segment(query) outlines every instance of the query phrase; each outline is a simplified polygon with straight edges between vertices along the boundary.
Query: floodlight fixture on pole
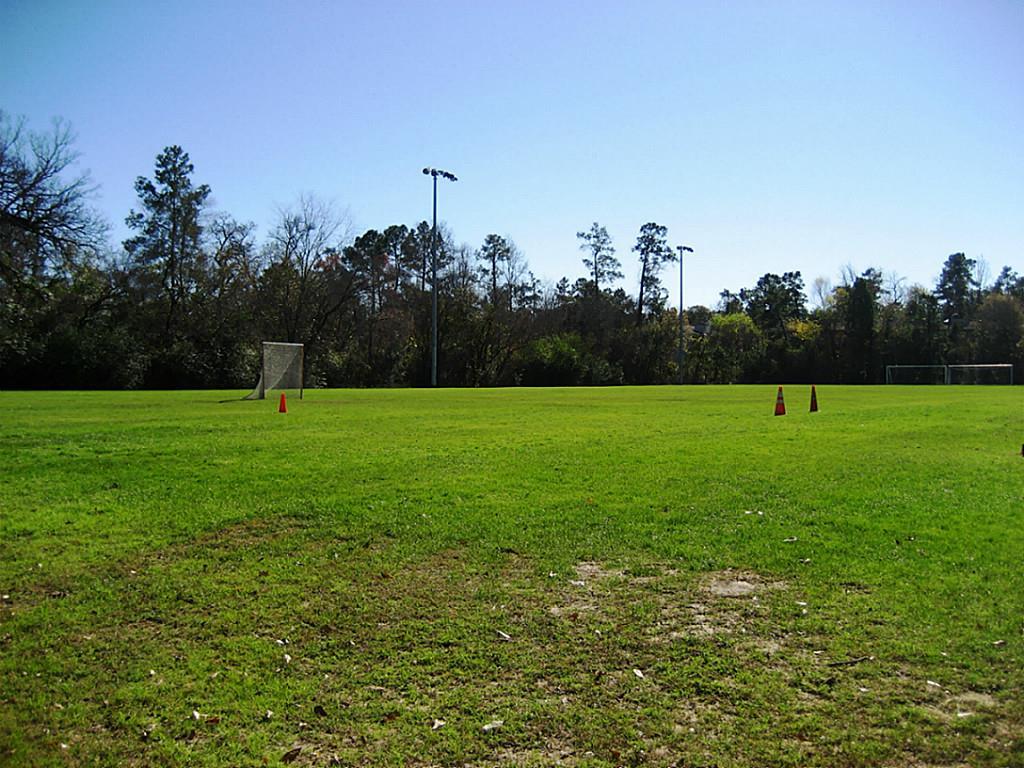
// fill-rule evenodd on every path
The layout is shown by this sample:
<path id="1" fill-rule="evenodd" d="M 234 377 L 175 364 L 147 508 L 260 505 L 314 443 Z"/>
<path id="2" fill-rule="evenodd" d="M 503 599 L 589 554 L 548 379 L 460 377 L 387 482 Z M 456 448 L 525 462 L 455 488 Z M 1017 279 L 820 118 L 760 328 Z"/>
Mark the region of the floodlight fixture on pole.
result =
<path id="1" fill-rule="evenodd" d="M 684 384 L 684 374 L 683 370 L 684 362 L 684 346 L 685 328 L 683 310 L 684 305 L 683 298 L 683 260 L 685 252 L 693 253 L 694 249 L 688 246 L 678 244 L 677 249 L 679 257 L 680 294 L 679 301 L 679 343 L 678 354 L 679 384 Z"/>
<path id="2" fill-rule="evenodd" d="M 437 271 L 437 180 L 439 176 L 454 183 L 458 178 L 452 173 L 439 169 L 424 167 L 422 173 L 433 177 L 433 223 L 431 239 L 431 275 L 432 299 L 431 350 L 431 387 L 437 387 L 438 316 Z"/>

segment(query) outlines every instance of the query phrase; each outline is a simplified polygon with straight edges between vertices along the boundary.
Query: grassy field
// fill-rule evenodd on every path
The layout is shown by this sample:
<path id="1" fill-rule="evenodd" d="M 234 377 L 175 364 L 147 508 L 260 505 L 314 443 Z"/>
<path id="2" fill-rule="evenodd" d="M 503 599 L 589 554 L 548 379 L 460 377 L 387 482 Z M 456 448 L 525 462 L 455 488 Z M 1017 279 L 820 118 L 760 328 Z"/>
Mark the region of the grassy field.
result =
<path id="1" fill-rule="evenodd" d="M 808 387 L 786 387 L 789 416 L 773 418 L 775 387 L 394 391 L 312 391 L 278 415 L 276 400 L 221 402 L 226 393 L 0 393 L 0 765 L 137 765 L 1010 766 L 1024 761 L 1024 387 L 820 387 L 821 413 L 807 414 Z"/>

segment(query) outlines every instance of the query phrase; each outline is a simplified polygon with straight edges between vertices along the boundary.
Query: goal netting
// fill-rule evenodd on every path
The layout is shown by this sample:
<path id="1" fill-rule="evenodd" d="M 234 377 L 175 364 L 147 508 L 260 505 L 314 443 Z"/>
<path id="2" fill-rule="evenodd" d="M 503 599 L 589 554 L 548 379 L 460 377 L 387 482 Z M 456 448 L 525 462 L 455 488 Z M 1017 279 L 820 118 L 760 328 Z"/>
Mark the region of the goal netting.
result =
<path id="1" fill-rule="evenodd" d="M 940 365 L 886 365 L 886 384 L 945 384 L 947 366 L 939 364 Z"/>
<path id="2" fill-rule="evenodd" d="M 976 365 L 947 365 L 947 384 L 974 384 L 1013 385 L 1013 364 L 978 364 Z"/>
<path id="3" fill-rule="evenodd" d="M 970 365 L 886 365 L 886 384 L 972 384 L 1013 385 L 1013 364 L 978 364 Z"/>
<path id="4" fill-rule="evenodd" d="M 268 390 L 298 389 L 300 399 L 303 393 L 303 355 L 304 345 L 300 343 L 263 342 L 262 347 L 260 377 L 255 389 L 243 399 L 264 399 Z"/>

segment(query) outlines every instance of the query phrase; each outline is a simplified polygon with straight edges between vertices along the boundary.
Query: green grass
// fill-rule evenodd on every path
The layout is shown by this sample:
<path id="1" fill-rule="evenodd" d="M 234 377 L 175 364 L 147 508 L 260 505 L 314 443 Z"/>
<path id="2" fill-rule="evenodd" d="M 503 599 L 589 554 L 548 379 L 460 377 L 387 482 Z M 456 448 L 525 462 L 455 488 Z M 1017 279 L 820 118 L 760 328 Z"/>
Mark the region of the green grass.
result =
<path id="1" fill-rule="evenodd" d="M 313 765 L 842 766 L 1024 766 L 1024 388 L 820 387 L 821 413 L 807 414 L 808 388 L 786 387 L 789 416 L 773 418 L 775 388 L 751 387 L 407 391 L 311 391 L 281 416 L 275 402 L 221 402 L 225 393 L 0 393 L 0 765 Z"/>

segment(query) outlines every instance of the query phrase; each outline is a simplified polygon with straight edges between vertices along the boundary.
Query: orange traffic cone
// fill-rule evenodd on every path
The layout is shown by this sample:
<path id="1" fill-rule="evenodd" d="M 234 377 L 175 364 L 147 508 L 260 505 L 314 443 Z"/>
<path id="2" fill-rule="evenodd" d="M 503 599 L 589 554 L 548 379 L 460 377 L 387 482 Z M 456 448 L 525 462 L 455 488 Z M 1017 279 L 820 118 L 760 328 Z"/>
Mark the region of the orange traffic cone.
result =
<path id="1" fill-rule="evenodd" d="M 816 394 L 816 390 L 814 385 L 812 385 L 811 393 L 810 408 L 810 412 L 815 412 L 819 411 Z"/>
<path id="2" fill-rule="evenodd" d="M 279 408 L 279 413 L 287 413 L 286 393 L 282 392 L 280 397 Z"/>
<path id="3" fill-rule="evenodd" d="M 777 416 L 785 415 L 786 413 L 783 394 L 783 387 L 780 385 L 778 389 L 777 397 L 774 415 Z"/>

